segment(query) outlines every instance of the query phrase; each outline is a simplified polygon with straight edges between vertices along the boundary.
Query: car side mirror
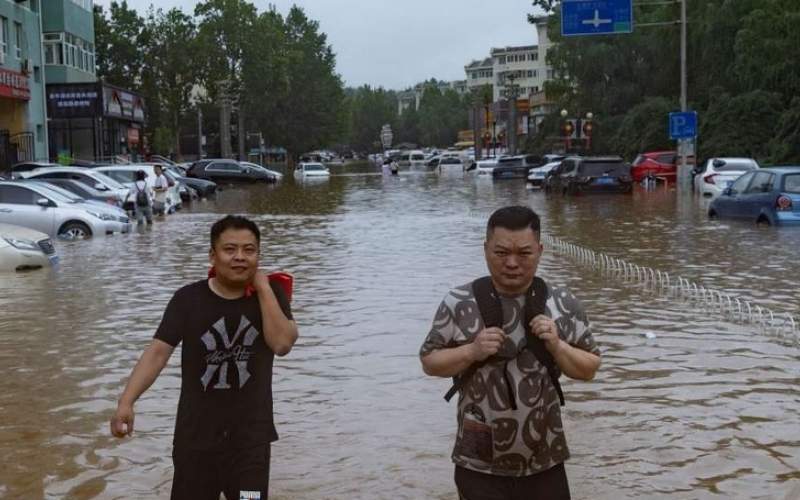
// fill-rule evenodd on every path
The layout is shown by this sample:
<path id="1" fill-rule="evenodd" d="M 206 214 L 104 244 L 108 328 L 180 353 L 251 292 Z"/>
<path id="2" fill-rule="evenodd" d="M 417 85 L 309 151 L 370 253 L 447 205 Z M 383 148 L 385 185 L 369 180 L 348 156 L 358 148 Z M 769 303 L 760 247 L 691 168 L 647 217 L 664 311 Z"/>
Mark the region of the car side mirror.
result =
<path id="1" fill-rule="evenodd" d="M 96 190 L 101 191 L 107 191 L 108 189 L 104 184 L 100 183 L 96 183 L 94 187 Z"/>
<path id="2" fill-rule="evenodd" d="M 36 200 L 36 204 L 41 207 L 46 208 L 52 206 L 51 201 L 46 198 L 39 198 Z"/>
<path id="3" fill-rule="evenodd" d="M 723 190 L 722 194 L 726 196 L 731 196 L 734 192 L 732 188 L 728 187 Z"/>

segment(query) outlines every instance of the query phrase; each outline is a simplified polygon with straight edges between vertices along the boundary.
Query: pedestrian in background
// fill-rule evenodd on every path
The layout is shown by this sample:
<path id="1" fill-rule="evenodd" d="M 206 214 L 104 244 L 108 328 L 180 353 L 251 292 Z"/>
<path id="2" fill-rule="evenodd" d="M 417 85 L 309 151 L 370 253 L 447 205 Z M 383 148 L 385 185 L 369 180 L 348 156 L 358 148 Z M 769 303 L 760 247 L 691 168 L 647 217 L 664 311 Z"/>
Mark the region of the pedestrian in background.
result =
<path id="1" fill-rule="evenodd" d="M 125 203 L 132 202 L 135 216 L 137 221 L 137 225 L 141 225 L 145 218 L 149 226 L 153 223 L 153 202 L 149 187 L 146 181 L 146 173 L 140 169 L 135 175 L 135 181 L 133 185 L 126 196 Z"/>
<path id="2" fill-rule="evenodd" d="M 153 210 L 154 215 L 163 216 L 165 215 L 166 207 L 167 195 L 169 187 L 169 182 L 164 174 L 161 166 L 155 165 L 154 170 L 156 176 L 153 188 L 154 193 Z"/>

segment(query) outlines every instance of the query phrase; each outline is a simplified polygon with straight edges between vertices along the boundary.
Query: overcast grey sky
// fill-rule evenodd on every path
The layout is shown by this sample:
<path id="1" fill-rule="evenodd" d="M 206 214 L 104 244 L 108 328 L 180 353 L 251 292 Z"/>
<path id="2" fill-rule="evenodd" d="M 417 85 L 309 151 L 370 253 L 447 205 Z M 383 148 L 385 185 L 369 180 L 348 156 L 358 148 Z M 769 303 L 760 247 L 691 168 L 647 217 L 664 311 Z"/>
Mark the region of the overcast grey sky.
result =
<path id="1" fill-rule="evenodd" d="M 302 7 L 310 18 L 318 21 L 336 55 L 337 69 L 347 86 L 370 85 L 399 90 L 429 78 L 448 80 L 465 79 L 463 67 L 472 60 L 487 57 L 491 47 L 535 44 L 537 40 L 535 27 L 527 22 L 527 14 L 535 12 L 530 0 L 257 0 L 251 0 L 261 12 L 273 3 L 284 16 L 293 3 Z M 128 0 L 129 5 L 143 15 L 151 3 L 166 10 L 173 7 L 182 8 L 184 12 L 192 13 L 197 2 L 192 0 Z M 107 8 L 112 0 L 94 0 Z"/>

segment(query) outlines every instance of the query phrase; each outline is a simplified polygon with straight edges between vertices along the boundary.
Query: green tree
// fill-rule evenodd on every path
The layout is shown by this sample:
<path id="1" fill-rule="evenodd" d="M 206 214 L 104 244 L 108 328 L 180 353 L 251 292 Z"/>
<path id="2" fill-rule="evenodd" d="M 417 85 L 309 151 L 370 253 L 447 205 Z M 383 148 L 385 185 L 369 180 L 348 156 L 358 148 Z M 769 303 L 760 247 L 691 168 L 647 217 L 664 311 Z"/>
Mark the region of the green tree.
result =
<path id="1" fill-rule="evenodd" d="M 148 42 L 144 19 L 138 15 L 134 9 L 129 8 L 127 2 L 123 0 L 122 2 L 111 1 L 108 18 L 101 5 L 94 8 L 97 75 L 108 83 L 136 90 L 142 84 L 142 69 L 144 65 L 145 55 L 143 48 Z"/>
<path id="2" fill-rule="evenodd" d="M 163 149 L 163 138 L 160 142 L 158 151 L 165 152 L 171 149 L 175 154 L 180 155 L 180 128 L 182 115 L 189 111 L 191 92 L 197 80 L 198 73 L 193 58 L 196 52 L 197 38 L 197 30 L 192 18 L 176 8 L 166 11 L 151 9 L 147 19 L 146 29 L 149 34 L 147 52 L 149 56 L 144 71 L 144 83 L 145 97 L 150 104 L 150 116 L 151 128 L 160 127 L 161 135 L 168 134 L 171 138 L 171 146 L 167 149 Z"/>
<path id="3" fill-rule="evenodd" d="M 284 33 L 286 43 L 284 49 L 287 56 L 286 74 L 287 88 L 279 103 L 278 110 L 281 117 L 279 124 L 283 126 L 278 136 L 292 156 L 296 158 L 305 151 L 324 146 L 342 135 L 345 112 L 343 107 L 344 93 L 342 83 L 339 76 L 335 71 L 335 56 L 331 47 L 327 43 L 327 36 L 319 31 L 319 23 L 309 19 L 301 8 L 293 6 L 285 20 Z"/>

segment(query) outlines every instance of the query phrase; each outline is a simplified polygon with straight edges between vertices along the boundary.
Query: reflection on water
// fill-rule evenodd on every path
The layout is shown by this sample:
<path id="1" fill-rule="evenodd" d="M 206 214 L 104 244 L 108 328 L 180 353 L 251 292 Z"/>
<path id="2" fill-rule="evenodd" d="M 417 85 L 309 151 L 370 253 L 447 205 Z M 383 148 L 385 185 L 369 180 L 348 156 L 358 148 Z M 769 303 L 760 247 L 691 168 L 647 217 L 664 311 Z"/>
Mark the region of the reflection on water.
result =
<path id="1" fill-rule="evenodd" d="M 756 228 L 748 224 L 706 221 L 701 202 L 669 192 L 637 192 L 630 196 L 564 198 L 527 190 L 522 183 L 404 172 L 397 177 L 351 172 L 325 181 L 225 188 L 215 201 L 203 201 L 145 232 L 60 246 L 62 265 L 55 271 L 0 276 L 0 362 L 5 372 L 0 385 L 0 496 L 11 498 L 167 498 L 171 480 L 171 440 L 180 382 L 178 354 L 138 404 L 135 438 L 118 442 L 108 436 L 107 421 L 127 375 L 154 330 L 173 290 L 205 274 L 209 225 L 224 212 L 252 214 L 264 232 L 263 266 L 288 270 L 297 275 L 294 308 L 302 339 L 289 357 L 275 361 L 275 409 L 280 441 L 274 445 L 272 471 L 274 499 L 455 499 L 450 455 L 455 427 L 455 406 L 440 399 L 450 382 L 423 376 L 416 354 L 440 299 L 448 289 L 485 272 L 481 245 L 486 218 L 497 206 L 526 203 L 542 214 L 545 230 L 567 241 L 748 297 L 777 310 L 799 310 L 797 251 L 800 231 Z M 574 498 L 783 498 L 800 480 L 800 357 L 796 349 L 776 343 L 741 326 L 705 316 L 700 307 L 645 292 L 586 269 L 562 257 L 546 254 L 539 273 L 548 280 L 569 285 L 590 310 L 604 354 L 604 365 L 593 383 L 566 382 L 565 426 L 573 455 L 568 467 Z"/>

